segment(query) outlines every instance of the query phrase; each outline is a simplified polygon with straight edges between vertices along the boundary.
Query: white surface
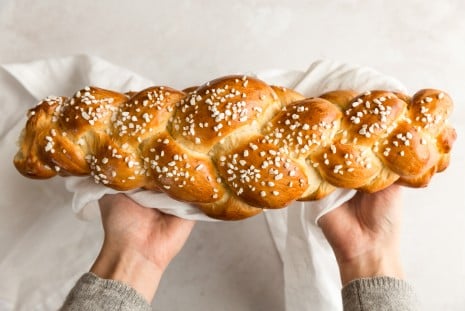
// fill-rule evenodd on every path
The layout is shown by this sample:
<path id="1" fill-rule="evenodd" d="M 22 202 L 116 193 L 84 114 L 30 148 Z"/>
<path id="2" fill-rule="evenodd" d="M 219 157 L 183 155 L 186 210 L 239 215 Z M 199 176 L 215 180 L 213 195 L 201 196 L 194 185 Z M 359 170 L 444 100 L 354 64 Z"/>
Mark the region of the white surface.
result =
<path id="1" fill-rule="evenodd" d="M 463 17 L 465 5 L 462 1 L 444 1 L 432 3 L 423 1 L 320 1 L 316 2 L 296 1 L 153 1 L 125 2 L 84 0 L 64 3 L 64 1 L 0 1 L 0 63 L 27 61 L 39 58 L 66 55 L 82 52 L 101 56 L 161 83 L 180 88 L 224 74 L 242 71 L 256 71 L 271 67 L 303 70 L 312 59 L 329 58 L 371 66 L 400 79 L 410 91 L 429 86 L 445 89 L 454 97 L 457 109 L 452 119 L 459 133 L 451 166 L 445 173 L 437 175 L 427 189 L 406 191 L 405 226 L 403 241 L 403 254 L 408 277 L 416 287 L 425 310 L 461 310 L 465 308 L 464 288 L 465 272 L 465 208 L 464 145 L 465 95 L 462 74 L 465 70 L 465 21 Z M 261 216 L 241 222 L 224 224 L 198 224 L 186 247 L 167 272 L 157 295 L 155 309 L 181 310 L 188 307 L 192 310 L 203 310 L 218 303 L 225 310 L 283 310 L 282 276 L 280 262 Z M 44 200 L 37 203 L 34 210 L 24 210 L 25 218 L 11 220 L 11 224 L 0 231 L 0 258 L 4 259 L 5 251 L 14 243 L 28 243 L 27 235 L 14 231 L 18 221 L 26 223 L 60 205 L 61 198 L 52 197 L 43 186 Z M 71 214 L 63 210 L 63 222 L 82 229 L 82 237 L 64 237 L 75 243 L 65 242 L 63 237 L 55 237 L 56 251 L 66 251 L 66 246 L 98 247 L 99 241 L 91 240 L 99 230 L 98 226 L 74 221 Z M 7 188 L 1 203 L 2 217 L 14 216 L 16 203 L 8 200 Z M 24 279 L 32 278 L 37 267 L 28 267 L 26 258 L 13 264 L 25 266 Z M 41 252 L 39 245 L 31 245 L 31 257 Z M 11 155 L 1 153 L 2 163 L 10 163 Z M 3 175 L 11 180 L 9 187 L 15 188 L 15 176 Z M 92 259 L 81 259 L 83 268 L 87 268 Z M 9 120 L 8 124 L 1 124 L 2 131 L 17 120 Z M 7 78 L 2 77 L 0 83 L 15 84 Z M 33 230 L 27 234 L 39 234 Z"/>

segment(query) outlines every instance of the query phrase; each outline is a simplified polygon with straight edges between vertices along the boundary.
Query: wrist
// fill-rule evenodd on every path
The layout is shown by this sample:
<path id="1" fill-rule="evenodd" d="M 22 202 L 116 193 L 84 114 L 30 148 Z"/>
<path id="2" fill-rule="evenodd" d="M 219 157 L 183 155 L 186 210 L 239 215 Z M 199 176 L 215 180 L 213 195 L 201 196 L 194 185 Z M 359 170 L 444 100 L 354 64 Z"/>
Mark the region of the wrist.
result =
<path id="1" fill-rule="evenodd" d="M 395 251 L 380 251 L 374 250 L 345 260 L 337 259 L 339 267 L 342 284 L 344 285 L 356 279 L 382 276 L 387 276 L 402 279 L 404 278 L 404 273 L 399 254 Z"/>
<path id="2" fill-rule="evenodd" d="M 141 254 L 135 250 L 130 248 L 116 248 L 104 243 L 101 250 L 90 271 L 101 278 L 115 280 L 124 283 L 133 288 L 150 303 L 154 296 L 164 270 L 157 266 L 152 262 L 148 260 Z"/>

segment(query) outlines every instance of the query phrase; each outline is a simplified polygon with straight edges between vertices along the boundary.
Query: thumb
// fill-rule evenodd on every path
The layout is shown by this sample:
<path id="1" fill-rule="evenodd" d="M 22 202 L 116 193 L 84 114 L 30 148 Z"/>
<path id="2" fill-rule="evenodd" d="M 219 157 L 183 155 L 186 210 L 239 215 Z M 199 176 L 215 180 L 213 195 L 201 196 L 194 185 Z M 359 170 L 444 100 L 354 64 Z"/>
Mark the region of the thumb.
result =
<path id="1" fill-rule="evenodd" d="M 318 224 L 323 231 L 338 224 L 339 223 L 344 221 L 349 215 L 348 203 L 346 202 L 339 206 L 340 207 L 335 208 L 322 216 L 320 218 L 318 221 Z"/>

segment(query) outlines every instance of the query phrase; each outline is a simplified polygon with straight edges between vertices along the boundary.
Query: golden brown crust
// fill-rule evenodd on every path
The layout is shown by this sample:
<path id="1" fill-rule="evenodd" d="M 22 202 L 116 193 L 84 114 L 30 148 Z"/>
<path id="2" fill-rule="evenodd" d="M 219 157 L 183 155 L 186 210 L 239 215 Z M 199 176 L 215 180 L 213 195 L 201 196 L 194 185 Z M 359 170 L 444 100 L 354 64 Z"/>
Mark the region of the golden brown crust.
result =
<path id="1" fill-rule="evenodd" d="M 165 132 L 146 145 L 143 152 L 144 162 L 149 165 L 150 176 L 163 191 L 175 199 L 195 203 L 212 203 L 218 201 L 224 194 L 225 190 L 210 157 L 203 154 L 197 153 L 184 148 L 180 144 L 173 140 L 171 136 Z"/>
<path id="2" fill-rule="evenodd" d="M 19 149 L 13 162 L 20 173 L 31 178 L 49 178 L 54 176 L 89 175 L 97 182 L 118 190 L 142 188 L 165 193 L 175 199 L 195 204 L 210 217 L 227 220 L 243 219 L 258 214 L 264 209 L 282 208 L 297 200 L 305 201 L 323 199 L 338 187 L 374 192 L 385 188 L 395 182 L 412 187 L 426 186 L 434 174 L 445 169 L 449 163 L 452 146 L 456 138 L 456 132 L 446 121 L 452 110 L 452 102 L 449 96 L 441 91 L 429 89 L 419 91 L 412 97 L 400 93 L 378 90 L 367 92 L 359 95 L 349 90 L 335 90 L 314 98 L 306 98 L 293 90 L 269 85 L 255 78 L 242 76 L 227 76 L 202 85 L 179 91 L 166 87 L 151 87 L 139 92 L 119 93 L 88 86 L 71 97 L 49 97 L 29 111 L 26 126 L 20 138 Z"/>
<path id="3" fill-rule="evenodd" d="M 190 86 L 192 87 L 188 87 L 182 90 L 182 92 L 186 93 L 190 93 L 195 91 L 198 87 L 199 86 Z"/>
<path id="4" fill-rule="evenodd" d="M 441 132 L 445 125 L 445 122 L 452 111 L 453 106 L 452 101 L 448 94 L 445 93 L 438 90 L 430 89 L 425 89 L 417 92 L 412 98 L 409 108 L 410 112 L 409 116 L 413 125 L 421 128 L 425 128 L 432 136 L 436 136 Z"/>
<path id="5" fill-rule="evenodd" d="M 322 177 L 330 183 L 338 187 L 347 188 L 360 188 L 368 182 L 373 179 L 380 169 L 380 166 L 376 158 L 362 146 L 337 143 L 326 147 L 314 154 L 312 158 L 313 162 L 318 164 L 317 169 L 320 173 Z"/>
<path id="6" fill-rule="evenodd" d="M 342 113 L 337 107 L 326 100 L 318 98 L 311 98 L 298 101 L 288 105 L 270 121 L 264 131 L 266 135 L 265 140 L 278 146 L 284 149 L 295 157 L 307 157 L 314 150 L 331 142 L 339 125 L 340 120 Z"/>
<path id="7" fill-rule="evenodd" d="M 436 167 L 432 167 L 422 174 L 423 175 L 408 177 L 410 176 L 403 176 L 399 178 L 396 182 L 396 183 L 401 185 L 415 188 L 426 187 L 434 174 L 436 171 Z"/>
<path id="8" fill-rule="evenodd" d="M 346 110 L 353 100 L 358 95 L 355 91 L 349 90 L 335 90 L 323 94 L 318 97 L 322 98 L 336 105 L 342 110 Z"/>
<path id="9" fill-rule="evenodd" d="M 57 119 L 58 109 L 66 99 L 65 97 L 48 97 L 40 102 L 37 106 L 28 111 L 28 120 L 25 129 L 22 131 L 19 143 L 19 149 L 14 159 L 14 165 L 20 173 L 29 178 L 42 179 L 53 177 L 58 173 L 54 170 L 50 164 L 52 159 L 43 156 L 43 150 L 48 151 L 52 156 L 55 152 L 53 136 L 57 132 L 51 126 Z"/>
<path id="10" fill-rule="evenodd" d="M 98 135 L 96 141 L 97 146 L 95 154 L 86 156 L 86 160 L 89 166 L 91 173 L 96 183 L 101 183 L 114 189 L 122 191 L 144 187 L 145 183 L 147 170 L 137 153 L 135 147 L 126 143 L 120 146 L 117 142 L 107 135 Z"/>
<path id="11" fill-rule="evenodd" d="M 390 92 L 382 91 L 369 91 L 355 98 L 344 112 L 342 128 L 348 133 L 348 139 L 357 144 L 372 145 L 384 134 L 388 132 L 393 124 L 405 111 L 407 104 Z"/>
<path id="12" fill-rule="evenodd" d="M 291 89 L 285 88 L 286 87 L 275 86 L 271 86 L 282 106 L 286 106 L 289 104 L 299 100 L 305 99 L 305 97 L 301 94 Z"/>
<path id="13" fill-rule="evenodd" d="M 152 137 L 158 133 L 165 130 L 168 122 L 174 111 L 175 104 L 185 96 L 185 93 L 166 87 L 150 87 L 134 95 L 120 106 L 114 117 L 115 120 L 112 123 L 112 133 L 116 133 L 115 138 L 119 140 L 121 144 L 126 143 L 133 145 L 140 143 L 144 140 Z"/>
<path id="14" fill-rule="evenodd" d="M 223 200 L 208 204 L 198 204 L 197 206 L 207 215 L 213 218 L 224 220 L 240 220 L 251 217 L 260 213 L 264 210 L 261 208 L 251 206 L 246 203 L 232 194 L 227 194 L 223 199 Z"/>
<path id="15" fill-rule="evenodd" d="M 117 111 L 118 107 L 127 101 L 128 97 L 126 95 L 115 92 L 94 87 L 88 87 L 75 93 L 73 97 L 64 101 L 57 112 L 58 123 L 57 126 L 69 134 L 79 137 L 83 135 L 89 130 L 96 131 L 98 130 L 103 131 L 107 130 L 113 112 Z"/>
<path id="16" fill-rule="evenodd" d="M 260 80 L 244 76 L 230 76 L 226 78 L 216 79 L 200 87 L 179 102 L 171 123 L 171 133 L 174 138 L 193 149 L 205 152 L 209 150 L 222 139 L 237 130 L 260 120 L 267 110 L 279 106 L 276 95 L 270 87 Z"/>
<path id="17" fill-rule="evenodd" d="M 275 208 L 281 208 L 289 204 L 301 195 L 307 187 L 307 178 L 301 168 L 285 154 L 283 154 L 278 146 L 268 143 L 263 138 L 259 138 L 247 143 L 239 146 L 228 153 L 220 156 L 217 165 L 219 174 L 223 177 L 224 181 L 235 194 L 237 196 L 250 205 L 258 207 Z"/>
<path id="18" fill-rule="evenodd" d="M 425 168 L 431 168 L 438 160 L 438 151 L 432 144 L 423 140 L 423 136 L 420 131 L 416 129 L 413 125 L 406 122 L 399 122 L 397 126 L 383 142 L 378 155 L 383 159 L 385 164 L 395 173 L 401 176 L 414 176 L 421 175 L 425 170 Z"/>

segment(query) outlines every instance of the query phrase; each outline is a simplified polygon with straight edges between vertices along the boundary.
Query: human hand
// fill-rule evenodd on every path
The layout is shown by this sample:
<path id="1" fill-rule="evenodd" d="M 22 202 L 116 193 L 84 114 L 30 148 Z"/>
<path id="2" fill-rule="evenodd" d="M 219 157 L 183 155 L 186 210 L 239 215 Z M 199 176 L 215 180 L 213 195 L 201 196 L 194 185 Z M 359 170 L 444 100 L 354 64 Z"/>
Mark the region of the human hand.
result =
<path id="1" fill-rule="evenodd" d="M 340 269 L 341 279 L 344 285 L 357 278 L 379 276 L 389 276 L 403 279 L 403 270 L 400 262 L 399 245 L 399 239 L 401 223 L 401 212 L 402 206 L 401 187 L 395 184 L 383 190 L 375 193 L 367 193 L 359 192 L 352 199 L 320 218 L 319 224 L 333 249 Z"/>
<path id="2" fill-rule="evenodd" d="M 182 248 L 193 227 L 194 222 L 183 219 L 170 215 L 166 215 L 155 209 L 143 207 L 132 200 L 124 194 L 117 194 L 113 195 L 105 195 L 99 202 L 105 236 L 103 245 L 99 255 L 90 271 L 103 278 L 118 280 L 131 286 L 150 302 L 153 298 L 162 274 L 170 262 Z"/>

